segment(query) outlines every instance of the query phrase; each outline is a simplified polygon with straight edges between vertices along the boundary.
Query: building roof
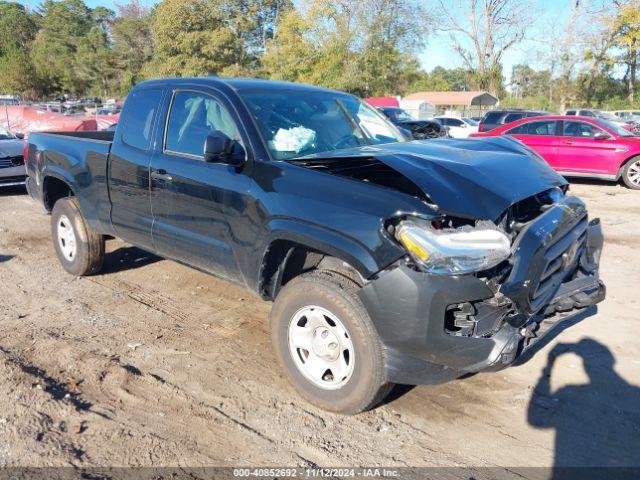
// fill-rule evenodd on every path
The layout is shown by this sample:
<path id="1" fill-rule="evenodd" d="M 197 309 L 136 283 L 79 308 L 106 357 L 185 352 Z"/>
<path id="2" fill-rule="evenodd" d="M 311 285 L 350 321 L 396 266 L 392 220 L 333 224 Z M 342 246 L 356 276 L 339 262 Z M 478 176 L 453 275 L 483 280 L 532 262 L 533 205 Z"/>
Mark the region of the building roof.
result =
<path id="1" fill-rule="evenodd" d="M 450 91 L 443 91 L 437 92 L 417 92 L 404 97 L 403 100 L 418 100 L 425 101 L 434 105 L 453 105 L 457 106 L 486 105 L 494 105 L 498 103 L 498 98 L 484 91 L 462 91 L 458 92 Z"/>

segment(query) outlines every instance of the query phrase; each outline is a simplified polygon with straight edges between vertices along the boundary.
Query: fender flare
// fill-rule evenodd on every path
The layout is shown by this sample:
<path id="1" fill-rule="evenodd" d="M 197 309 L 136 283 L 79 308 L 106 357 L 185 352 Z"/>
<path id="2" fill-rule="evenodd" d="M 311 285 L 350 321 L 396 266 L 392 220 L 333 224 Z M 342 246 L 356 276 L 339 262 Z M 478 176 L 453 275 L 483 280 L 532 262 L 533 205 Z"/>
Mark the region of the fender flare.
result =
<path id="1" fill-rule="evenodd" d="M 258 274 L 259 284 L 262 280 L 263 268 L 271 246 L 278 241 L 286 241 L 324 253 L 348 263 L 365 279 L 370 278 L 385 267 L 378 262 L 369 248 L 364 244 L 355 239 L 348 237 L 337 231 L 316 225 L 291 219 L 278 218 L 271 221 L 268 226 L 270 233 L 266 239 L 261 250 L 260 270 Z M 401 258 L 403 253 L 399 253 L 397 258 Z"/>

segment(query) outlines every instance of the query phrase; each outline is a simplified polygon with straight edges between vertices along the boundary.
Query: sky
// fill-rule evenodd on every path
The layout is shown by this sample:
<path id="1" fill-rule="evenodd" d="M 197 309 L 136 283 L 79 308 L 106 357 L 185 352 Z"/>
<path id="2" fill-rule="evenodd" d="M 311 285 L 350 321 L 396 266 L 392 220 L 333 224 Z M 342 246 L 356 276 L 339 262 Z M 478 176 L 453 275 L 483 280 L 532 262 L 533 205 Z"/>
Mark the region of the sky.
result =
<path id="1" fill-rule="evenodd" d="M 553 23 L 565 24 L 568 18 L 570 9 L 570 0 L 521 0 L 535 4 L 537 11 L 535 16 L 532 20 L 533 24 L 527 33 L 527 39 L 508 51 L 503 59 L 503 73 L 507 80 L 510 78 L 512 67 L 520 63 L 527 63 L 534 68 L 544 68 L 533 52 L 538 52 L 540 40 L 549 40 L 545 37 L 546 29 Z M 426 47 L 419 53 L 418 57 L 421 65 L 426 71 L 430 71 L 437 66 L 448 68 L 462 67 L 462 62 L 452 49 L 450 36 L 445 33 L 434 33 L 429 36 Z M 115 3 L 126 3 L 128 0 L 84 0 L 89 7 L 104 6 L 115 9 Z M 36 8 L 42 0 L 17 0 L 31 8 Z M 159 0 L 140 0 L 144 5 L 153 6 Z"/>
<path id="2" fill-rule="evenodd" d="M 511 77 L 512 66 L 519 64 L 529 64 L 532 68 L 541 69 L 546 67 L 538 57 L 542 40 L 549 42 L 546 34 L 550 25 L 555 24 L 565 25 L 570 13 L 570 0 L 538 0 L 537 2 L 528 0 L 535 5 L 536 11 L 532 19 L 532 25 L 527 32 L 525 40 L 506 52 L 503 58 L 503 74 L 507 80 Z M 419 55 L 420 64 L 427 72 L 438 66 L 449 68 L 463 67 L 461 59 L 453 51 L 451 44 L 451 36 L 447 33 L 435 33 L 428 38 L 427 45 Z"/>

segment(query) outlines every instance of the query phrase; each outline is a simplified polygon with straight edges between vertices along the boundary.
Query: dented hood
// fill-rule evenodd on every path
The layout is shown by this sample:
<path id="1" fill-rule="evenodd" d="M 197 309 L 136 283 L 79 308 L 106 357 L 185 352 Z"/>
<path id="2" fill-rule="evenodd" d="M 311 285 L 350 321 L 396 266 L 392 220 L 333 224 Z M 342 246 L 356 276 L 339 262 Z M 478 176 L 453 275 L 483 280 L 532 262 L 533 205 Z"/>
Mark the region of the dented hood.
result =
<path id="1" fill-rule="evenodd" d="M 364 161 L 373 157 L 409 179 L 435 203 L 443 213 L 477 219 L 495 220 L 514 203 L 554 187 L 565 185 L 566 181 L 543 160 L 522 144 L 507 137 L 496 137 L 489 139 L 442 139 L 389 144 L 340 150 L 328 153 L 304 157 L 305 160 L 325 158 L 343 158 L 353 160 L 360 157 Z"/>

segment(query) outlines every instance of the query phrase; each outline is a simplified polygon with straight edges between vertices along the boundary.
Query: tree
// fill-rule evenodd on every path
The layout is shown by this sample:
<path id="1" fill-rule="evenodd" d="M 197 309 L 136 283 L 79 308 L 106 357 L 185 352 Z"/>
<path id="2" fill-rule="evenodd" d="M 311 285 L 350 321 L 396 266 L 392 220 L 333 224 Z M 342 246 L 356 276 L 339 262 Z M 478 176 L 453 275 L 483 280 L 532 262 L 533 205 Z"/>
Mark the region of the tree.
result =
<path id="1" fill-rule="evenodd" d="M 111 73 L 108 60 L 109 48 L 106 27 L 114 12 L 101 7 L 92 10 L 81 0 L 47 0 L 40 6 L 41 28 L 34 40 L 31 51 L 31 58 L 36 72 L 43 86 L 44 93 L 70 93 L 74 95 L 86 94 L 96 81 L 102 85 L 101 91 L 105 92 L 107 80 L 105 76 Z"/>
<path id="2" fill-rule="evenodd" d="M 285 14 L 293 10 L 293 0 L 222 0 L 220 4 L 224 12 L 229 26 L 234 33 L 239 45 L 239 64 L 251 69 L 257 68 L 260 56 L 265 52 L 267 42 L 274 38 L 277 22 Z"/>
<path id="3" fill-rule="evenodd" d="M 38 83 L 35 77 L 35 72 L 26 52 L 16 48 L 12 48 L 4 51 L 4 54 L 0 58 L 0 92 L 4 94 L 9 94 L 18 95 L 31 98 L 38 96 Z"/>
<path id="4" fill-rule="evenodd" d="M 164 0 L 155 10 L 152 30 L 155 50 L 154 58 L 145 66 L 145 76 L 150 77 L 181 76 L 200 76 L 210 74 L 224 74 L 225 69 L 239 61 L 240 51 L 234 32 L 227 24 L 224 10 L 219 2 L 214 0 Z"/>
<path id="5" fill-rule="evenodd" d="M 282 78 L 339 89 L 366 96 L 396 93 L 409 85 L 409 77 L 419 69 L 413 55 L 420 45 L 425 23 L 419 4 L 408 0 L 373 0 L 366 2 L 355 0 L 309 0 L 297 11 L 284 15 L 278 24 L 276 37 L 267 44 L 266 52 L 262 59 L 263 73 L 270 78 Z"/>
<path id="6" fill-rule="evenodd" d="M 296 10 L 284 13 L 279 19 L 277 29 L 277 36 L 267 42 L 265 51 L 261 58 L 262 68 L 261 74 L 275 80 L 298 81 L 305 81 L 310 78 L 318 53 L 318 47 L 308 36 L 311 26 L 309 22 Z"/>
<path id="7" fill-rule="evenodd" d="M 35 78 L 35 73 L 28 54 L 31 44 L 36 35 L 37 27 L 33 19 L 22 5 L 17 3 L 0 1 L 0 93 L 14 94 L 32 97 L 37 95 L 37 82 Z"/>
<path id="8" fill-rule="evenodd" d="M 16 49 L 27 51 L 36 35 L 37 28 L 35 23 L 24 7 L 18 3 L 10 2 L 0 1 L 0 56 L 5 55 L 9 50 Z"/>
<path id="9" fill-rule="evenodd" d="M 144 65 L 152 59 L 154 53 L 153 46 L 153 38 L 151 30 L 152 20 L 150 10 L 140 4 L 139 0 L 133 0 L 129 3 L 124 5 L 116 4 L 117 14 L 110 27 L 110 32 L 113 44 L 112 48 L 115 61 L 115 67 L 118 71 L 115 88 L 115 92 L 120 96 L 124 96 L 136 83 L 142 79 L 142 72 Z"/>
<path id="10" fill-rule="evenodd" d="M 505 53 L 522 40 L 528 27 L 533 23 L 531 19 L 533 13 L 530 4 L 517 0 L 471 0 L 454 2 L 439 0 L 439 13 L 441 18 L 440 29 L 451 34 L 454 49 L 461 58 L 466 69 L 474 73 L 473 78 L 475 87 L 488 90 L 495 95 L 502 92 L 502 71 L 501 62 Z"/>
<path id="11" fill-rule="evenodd" d="M 634 0 L 627 4 L 623 5 L 618 9 L 617 14 L 614 19 L 612 29 L 613 43 L 616 47 L 622 50 L 622 61 L 627 65 L 627 73 L 628 99 L 632 102 L 634 101 L 640 43 L 640 1 Z"/>

